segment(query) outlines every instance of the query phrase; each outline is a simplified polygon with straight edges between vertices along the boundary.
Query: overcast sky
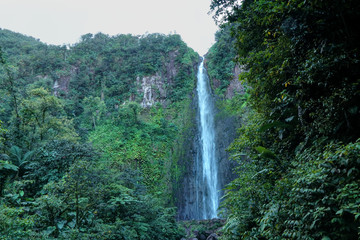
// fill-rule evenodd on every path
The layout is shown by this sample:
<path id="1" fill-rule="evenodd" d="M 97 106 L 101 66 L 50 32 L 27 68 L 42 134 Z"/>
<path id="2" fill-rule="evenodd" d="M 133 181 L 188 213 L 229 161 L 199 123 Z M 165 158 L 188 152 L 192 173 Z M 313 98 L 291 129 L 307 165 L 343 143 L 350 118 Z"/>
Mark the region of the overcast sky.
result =
<path id="1" fill-rule="evenodd" d="M 141 35 L 145 33 L 178 33 L 187 44 L 201 55 L 205 54 L 210 47 L 214 42 L 214 34 L 218 28 L 215 24 L 212 18 L 208 13 L 211 0 L 0 0 L 0 27 L 24 34 L 39 39 L 43 42 L 57 45 L 78 43 L 81 35 L 88 33 L 96 33 L 100 32 L 111 35 L 130 33 L 136 35 Z"/>

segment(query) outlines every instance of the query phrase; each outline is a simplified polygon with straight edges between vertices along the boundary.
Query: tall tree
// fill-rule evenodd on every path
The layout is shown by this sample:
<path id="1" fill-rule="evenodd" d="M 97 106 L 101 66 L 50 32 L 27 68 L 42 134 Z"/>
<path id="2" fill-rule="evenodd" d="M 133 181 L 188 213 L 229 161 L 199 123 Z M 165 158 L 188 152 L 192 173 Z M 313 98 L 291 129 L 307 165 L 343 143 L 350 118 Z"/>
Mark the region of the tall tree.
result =
<path id="1" fill-rule="evenodd" d="M 63 107 L 60 100 L 56 97 L 50 94 L 43 88 L 36 88 L 28 91 L 28 98 L 26 98 L 21 102 L 21 106 L 19 110 L 19 115 L 21 118 L 21 126 L 22 130 L 26 135 L 25 141 L 29 150 L 45 141 L 55 139 L 59 140 L 64 139 L 76 141 L 77 135 L 73 127 L 72 121 L 65 115 Z"/>

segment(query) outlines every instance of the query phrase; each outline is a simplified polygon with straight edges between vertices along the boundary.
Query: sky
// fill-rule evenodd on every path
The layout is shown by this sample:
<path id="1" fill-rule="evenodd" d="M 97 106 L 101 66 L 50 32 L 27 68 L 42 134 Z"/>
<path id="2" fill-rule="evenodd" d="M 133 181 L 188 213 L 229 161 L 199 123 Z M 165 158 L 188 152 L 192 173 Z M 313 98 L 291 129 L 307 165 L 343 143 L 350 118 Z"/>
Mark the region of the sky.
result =
<path id="1" fill-rule="evenodd" d="M 161 33 L 166 34 L 175 33 L 180 34 L 184 41 L 199 54 L 204 55 L 215 41 L 214 35 L 218 28 L 210 15 L 208 15 L 211 0 L 0 0 L 0 28 L 6 29 L 28 35 L 48 44 L 63 45 L 73 44 L 79 41 L 81 36 L 88 33 L 95 34 L 99 32 L 110 35 L 125 34 L 142 35 L 146 33 Z"/>

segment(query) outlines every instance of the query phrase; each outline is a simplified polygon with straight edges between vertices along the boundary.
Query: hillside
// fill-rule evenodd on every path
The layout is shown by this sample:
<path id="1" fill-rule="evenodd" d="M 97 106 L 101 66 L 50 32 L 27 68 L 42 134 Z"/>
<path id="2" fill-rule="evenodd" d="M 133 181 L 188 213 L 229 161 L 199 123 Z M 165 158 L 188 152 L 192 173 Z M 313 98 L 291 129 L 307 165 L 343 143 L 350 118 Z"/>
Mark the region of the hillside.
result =
<path id="1" fill-rule="evenodd" d="M 0 240 L 29 239 L 114 239 L 261 240 L 299 239 L 308 240 L 359 239 L 360 233 L 360 56 L 360 5 L 358 0 L 336 1 L 211 0 L 210 11 L 221 30 L 216 33 L 216 41 L 203 59 L 185 44 L 179 35 L 147 34 L 141 36 L 125 35 L 109 36 L 101 33 L 84 35 L 78 43 L 70 46 L 55 46 L 43 44 L 39 40 L 6 30 L 0 30 Z"/>
<path id="2" fill-rule="evenodd" d="M 0 210 L 1 225 L 0 232 L 4 233 L 5 239 L 38 239 L 67 238 L 86 239 L 93 238 L 120 239 L 176 239 L 181 235 L 174 218 L 175 214 L 173 189 L 182 173 L 178 165 L 179 146 L 185 141 L 183 132 L 191 116 L 189 109 L 196 80 L 196 73 L 199 56 L 182 41 L 179 35 L 148 34 L 143 36 L 119 35 L 111 37 L 101 33 L 83 35 L 79 43 L 69 46 L 54 46 L 44 44 L 33 38 L 6 30 L 0 30 L 1 62 L 0 76 L 1 82 L 0 116 L 1 124 L 0 194 L 2 206 Z"/>

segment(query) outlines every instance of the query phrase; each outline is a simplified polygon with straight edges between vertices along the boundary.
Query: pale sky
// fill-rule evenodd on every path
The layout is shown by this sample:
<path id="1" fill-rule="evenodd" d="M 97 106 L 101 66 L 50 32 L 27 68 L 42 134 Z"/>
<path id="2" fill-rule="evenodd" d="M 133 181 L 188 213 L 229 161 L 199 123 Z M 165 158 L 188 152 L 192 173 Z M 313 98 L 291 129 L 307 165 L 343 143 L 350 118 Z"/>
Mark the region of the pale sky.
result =
<path id="1" fill-rule="evenodd" d="M 162 33 L 166 34 L 177 32 L 187 44 L 201 55 L 204 55 L 215 41 L 214 34 L 218 28 L 215 24 L 212 18 L 208 13 L 211 0 L 0 0 L 0 28 L 7 29 L 33 37 L 45 43 L 58 45 L 67 44 L 74 44 L 80 40 L 80 36 L 89 33 L 96 33 L 100 32 L 111 35 L 124 34 L 130 33 L 134 35 L 141 35 L 147 33 Z"/>

